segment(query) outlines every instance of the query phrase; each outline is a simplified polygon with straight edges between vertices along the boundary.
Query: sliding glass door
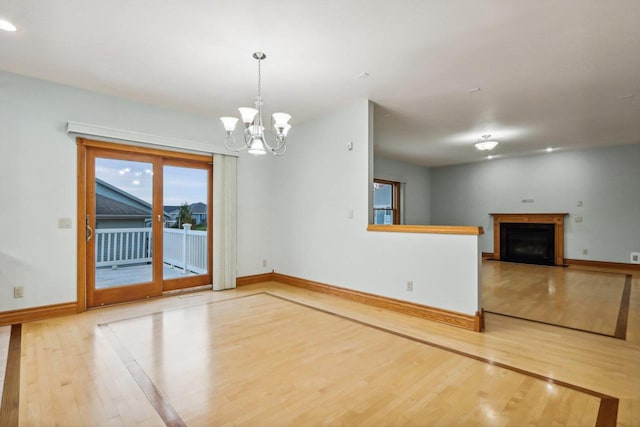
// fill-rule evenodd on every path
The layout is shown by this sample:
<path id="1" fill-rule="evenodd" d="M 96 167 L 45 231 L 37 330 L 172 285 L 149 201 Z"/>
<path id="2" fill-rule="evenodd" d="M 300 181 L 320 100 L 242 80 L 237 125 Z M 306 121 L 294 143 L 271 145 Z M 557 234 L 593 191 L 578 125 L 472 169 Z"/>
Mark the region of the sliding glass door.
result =
<path id="1" fill-rule="evenodd" d="M 212 169 L 210 157 L 169 152 L 84 140 L 81 159 L 85 171 L 84 194 L 79 194 L 79 207 L 84 206 L 85 237 L 83 265 L 85 265 L 86 303 L 88 307 L 134 300 L 160 295 L 165 291 L 211 284 L 211 231 L 208 225 L 211 215 L 211 181 Z"/>
<path id="2" fill-rule="evenodd" d="M 164 290 L 178 289 L 188 286 L 195 286 L 211 282 L 202 279 L 210 275 L 210 249 L 208 243 L 210 239 L 210 221 L 209 208 L 211 204 L 209 198 L 211 177 L 207 165 L 197 166 L 189 163 L 166 160 L 163 166 L 163 205 L 165 212 L 165 224 L 162 230 L 163 236 L 163 267 Z"/>

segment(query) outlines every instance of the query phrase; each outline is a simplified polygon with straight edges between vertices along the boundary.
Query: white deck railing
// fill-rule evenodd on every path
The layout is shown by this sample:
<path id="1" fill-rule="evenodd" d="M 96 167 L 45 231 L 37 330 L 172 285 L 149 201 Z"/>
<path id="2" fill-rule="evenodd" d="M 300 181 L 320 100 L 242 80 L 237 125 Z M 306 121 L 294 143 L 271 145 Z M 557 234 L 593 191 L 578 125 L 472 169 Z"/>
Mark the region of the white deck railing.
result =
<path id="1" fill-rule="evenodd" d="M 95 233 L 96 267 L 116 266 L 132 264 L 152 263 L 152 233 L 150 228 L 127 228 L 125 229 L 97 229 Z M 177 229 L 163 228 L 163 262 L 172 266 L 179 267 L 185 272 L 191 272 L 202 274 L 207 272 L 207 231 L 190 231 L 191 224 L 185 224 L 182 230 Z"/>
<path id="2" fill-rule="evenodd" d="M 163 259 L 164 263 L 181 268 L 185 271 L 190 271 L 201 274 L 206 273 L 208 268 L 207 257 L 207 231 L 191 231 L 191 224 L 183 224 L 184 230 L 165 228 L 163 230 Z"/>
<path id="3" fill-rule="evenodd" d="M 152 236 L 150 228 L 130 228 L 126 229 L 96 229 L 95 236 L 96 267 L 143 263 L 152 261 Z"/>

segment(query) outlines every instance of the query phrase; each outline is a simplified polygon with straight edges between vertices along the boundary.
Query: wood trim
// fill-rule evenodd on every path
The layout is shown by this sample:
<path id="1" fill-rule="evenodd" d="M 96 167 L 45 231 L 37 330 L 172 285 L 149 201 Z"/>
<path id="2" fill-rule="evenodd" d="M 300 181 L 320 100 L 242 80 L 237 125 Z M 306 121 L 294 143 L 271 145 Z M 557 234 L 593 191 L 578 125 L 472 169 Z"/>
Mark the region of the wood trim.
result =
<path id="1" fill-rule="evenodd" d="M 77 313 L 77 301 L 51 305 L 0 312 L 0 326 L 15 324 L 47 319 L 56 317 L 72 315 Z"/>
<path id="2" fill-rule="evenodd" d="M 348 299 L 354 301 L 377 307 L 410 315 L 458 327 L 469 330 L 480 332 L 482 327 L 483 322 L 481 318 L 482 313 L 477 311 L 475 315 L 470 315 L 409 302 L 340 287 L 321 283 L 273 272 L 273 280 L 281 283 Z"/>
<path id="3" fill-rule="evenodd" d="M 76 223 L 77 225 L 77 251 L 76 255 L 77 261 L 77 312 L 80 313 L 86 311 L 86 255 L 86 202 L 86 146 L 82 144 L 80 139 L 77 139 L 77 215 Z"/>
<path id="4" fill-rule="evenodd" d="M 10 427 L 19 425 L 20 381 L 21 349 L 21 334 L 22 324 L 14 324 L 11 328 L 3 389 L 0 406 L 0 427 Z"/>
<path id="5" fill-rule="evenodd" d="M 124 151 L 130 153 L 167 157 L 167 152 L 171 153 L 169 158 L 211 163 L 212 161 L 212 157 L 208 155 L 196 154 L 179 151 L 173 151 L 168 147 L 160 149 L 156 148 L 142 147 L 137 145 L 121 144 L 110 142 L 100 141 L 78 137 L 77 142 L 81 146 L 110 150 Z"/>
<path id="6" fill-rule="evenodd" d="M 207 162 L 176 159 L 164 156 L 160 170 L 165 166 L 181 167 L 204 170 L 207 174 L 207 229 L 208 233 L 207 238 L 207 254 L 213 254 L 213 176 L 212 159 L 210 156 Z M 207 265 L 207 273 L 181 278 L 164 279 L 161 265 L 158 273 L 162 279 L 162 291 L 170 291 L 189 288 L 197 286 L 210 285 L 213 283 L 213 256 L 208 256 Z M 160 206 L 161 210 L 164 207 Z M 163 215 L 163 212 L 158 213 Z"/>
<path id="7" fill-rule="evenodd" d="M 236 277 L 236 287 L 245 286 L 265 282 L 274 281 L 274 271 L 269 273 L 259 274 L 246 276 Z"/>
<path id="8" fill-rule="evenodd" d="M 500 260 L 500 223 L 531 223 L 554 224 L 555 244 L 555 265 L 563 265 L 564 261 L 564 217 L 570 214 L 567 213 L 489 213 L 493 218 L 494 252 L 493 259 Z"/>
<path id="9" fill-rule="evenodd" d="M 392 187 L 392 207 L 391 209 L 393 213 L 393 224 L 395 225 L 400 224 L 400 182 L 388 180 L 380 179 L 374 179 L 373 182 L 375 184 L 377 183 L 389 185 Z M 377 210 L 388 210 L 390 209 L 379 208 L 381 209 L 374 208 L 374 212 Z"/>
<path id="10" fill-rule="evenodd" d="M 369 224 L 367 227 L 367 231 L 383 232 L 394 232 L 415 233 L 438 234 L 476 235 L 481 235 L 485 233 L 481 226 L 444 226 L 422 225 L 391 225 Z"/>
<path id="11" fill-rule="evenodd" d="M 599 406 L 595 427 L 617 427 L 617 417 L 619 405 L 619 399 L 614 397 L 604 396 L 599 398 L 601 401 Z"/>
<path id="12" fill-rule="evenodd" d="M 626 340 L 627 329 L 628 325 L 628 316 L 630 301 L 630 296 L 632 277 L 631 275 L 626 275 L 626 278 L 622 296 L 616 324 L 616 328 L 614 334 L 615 337 L 624 340 Z"/>
<path id="13" fill-rule="evenodd" d="M 632 271 L 636 271 L 640 272 L 640 264 L 622 263 L 617 262 L 597 261 L 586 260 L 570 259 L 564 259 L 564 264 L 572 266 L 582 266 L 599 268 L 606 269 L 627 270 Z"/>
<path id="14" fill-rule="evenodd" d="M 182 419 L 172 406 L 169 401 L 160 391 L 123 344 L 122 345 L 113 330 L 107 325 L 100 325 L 99 327 L 117 354 L 123 364 L 127 369 L 132 377 L 145 395 L 150 403 L 168 427 L 186 427 L 187 425 Z"/>

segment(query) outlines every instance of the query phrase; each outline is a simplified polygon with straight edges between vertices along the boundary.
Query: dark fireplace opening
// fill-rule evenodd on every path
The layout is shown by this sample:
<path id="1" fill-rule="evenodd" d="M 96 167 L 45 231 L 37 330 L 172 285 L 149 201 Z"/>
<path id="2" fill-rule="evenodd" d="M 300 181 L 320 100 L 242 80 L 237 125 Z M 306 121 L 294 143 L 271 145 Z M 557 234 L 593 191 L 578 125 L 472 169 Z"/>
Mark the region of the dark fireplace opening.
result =
<path id="1" fill-rule="evenodd" d="M 520 223 L 500 223 L 500 260 L 532 264 L 555 265 L 555 229 L 554 224 Z"/>

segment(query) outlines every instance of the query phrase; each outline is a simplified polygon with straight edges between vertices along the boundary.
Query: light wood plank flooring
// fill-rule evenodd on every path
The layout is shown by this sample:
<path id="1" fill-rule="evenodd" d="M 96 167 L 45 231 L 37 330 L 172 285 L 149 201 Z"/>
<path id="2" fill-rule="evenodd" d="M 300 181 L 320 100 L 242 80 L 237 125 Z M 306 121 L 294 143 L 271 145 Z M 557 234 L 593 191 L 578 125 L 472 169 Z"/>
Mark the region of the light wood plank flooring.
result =
<path id="1" fill-rule="evenodd" d="M 73 316 L 23 324 L 20 384 L 20 425 L 165 425 L 153 402 L 153 395 L 177 414 L 178 418 L 189 425 L 524 425 L 596 425 L 598 398 L 573 388 L 544 381 L 540 376 L 618 398 L 618 426 L 640 426 L 640 280 L 635 275 L 631 287 L 627 341 L 493 314 L 486 315 L 486 333 L 476 333 L 280 284 L 265 283 L 222 292 L 203 292 L 105 308 Z M 139 371 L 151 381 L 151 390 L 140 385 Z M 493 366 L 477 358 L 494 361 Z"/>
<path id="2" fill-rule="evenodd" d="M 542 266 L 494 261 L 484 261 L 482 268 L 482 305 L 485 310 L 495 313 L 612 336 L 616 335 L 624 288 L 627 281 L 627 274 L 609 272 L 567 269 L 562 267 Z"/>

